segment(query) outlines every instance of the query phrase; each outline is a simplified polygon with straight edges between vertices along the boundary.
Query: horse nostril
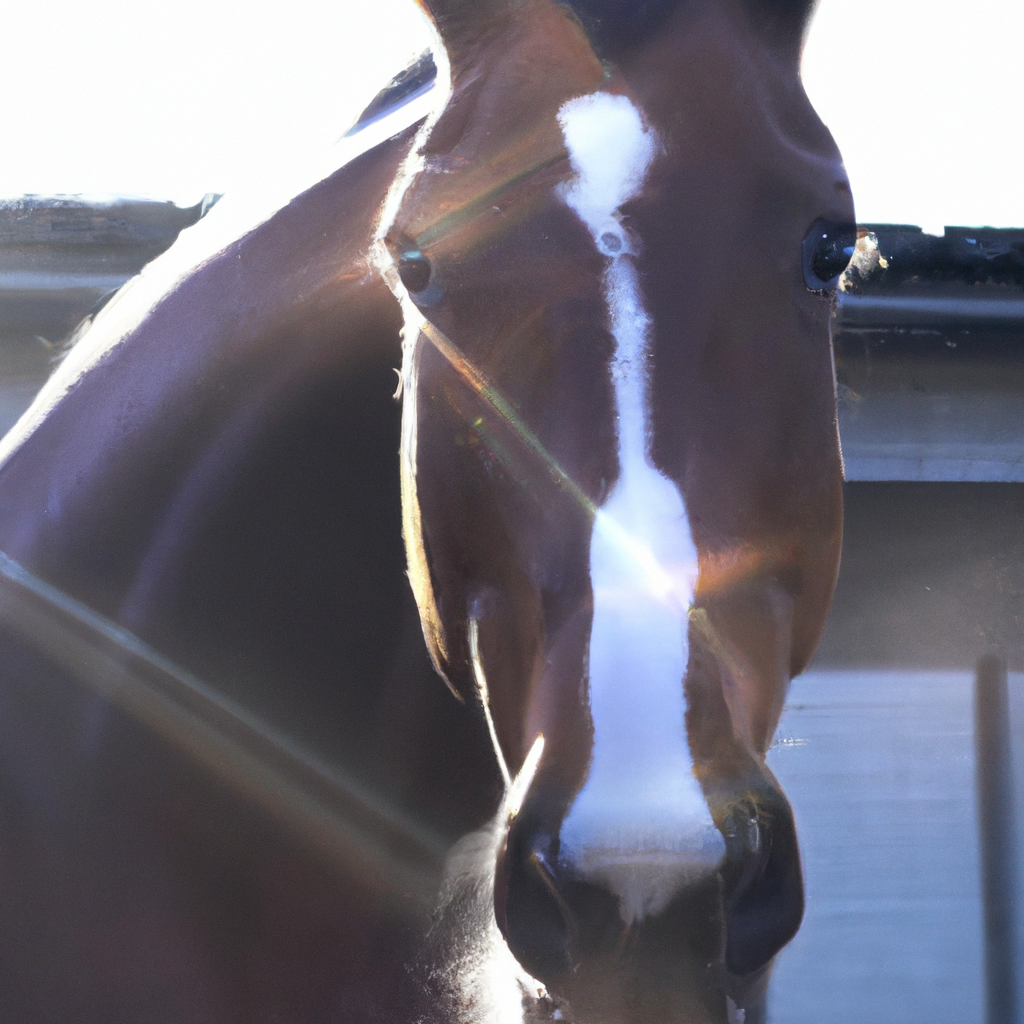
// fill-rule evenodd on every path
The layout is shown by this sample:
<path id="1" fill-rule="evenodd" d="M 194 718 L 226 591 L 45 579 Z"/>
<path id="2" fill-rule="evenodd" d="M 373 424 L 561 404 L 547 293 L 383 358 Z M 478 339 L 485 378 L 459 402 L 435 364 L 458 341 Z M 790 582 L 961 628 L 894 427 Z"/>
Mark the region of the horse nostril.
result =
<path id="1" fill-rule="evenodd" d="M 571 938 L 576 929 L 572 911 L 559 889 L 554 873 L 548 864 L 545 856 L 539 850 L 534 850 L 530 856 L 530 863 L 547 889 L 560 913 L 568 935 Z"/>
<path id="2" fill-rule="evenodd" d="M 397 268 L 399 276 L 403 284 L 410 293 L 418 293 L 424 291 L 429 284 L 432 270 L 430 260 L 418 250 L 413 250 L 401 254 L 397 262 Z"/>
<path id="3" fill-rule="evenodd" d="M 541 834 L 523 836 L 514 826 L 509 835 L 496 878 L 495 907 L 499 926 L 513 955 L 530 974 L 543 980 L 561 976 L 571 969 L 572 950 L 577 929 L 572 911 L 561 889 L 561 884 L 548 856 L 549 840 Z"/>
<path id="4" fill-rule="evenodd" d="M 727 926 L 725 959 L 728 970 L 738 976 L 748 975 L 764 966 L 797 933 L 803 914 L 803 884 L 795 827 L 789 805 L 780 794 L 762 791 L 748 803 L 742 800 L 725 821 L 727 860 L 722 874 L 725 885 Z"/>
<path id="5" fill-rule="evenodd" d="M 803 243 L 803 265 L 805 280 L 808 288 L 815 291 L 823 291 L 833 288 L 854 254 L 857 238 L 856 225 L 819 220 L 812 226 Z"/>

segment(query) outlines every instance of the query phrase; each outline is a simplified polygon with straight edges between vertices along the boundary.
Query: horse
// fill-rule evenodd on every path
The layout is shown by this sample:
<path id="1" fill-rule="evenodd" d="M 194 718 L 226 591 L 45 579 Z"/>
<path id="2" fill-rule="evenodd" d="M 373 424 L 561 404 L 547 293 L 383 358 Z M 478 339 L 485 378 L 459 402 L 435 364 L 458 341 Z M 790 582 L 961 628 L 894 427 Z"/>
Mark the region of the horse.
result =
<path id="1" fill-rule="evenodd" d="M 0 877 L 7 945 L 32 914 L 33 955 L 4 968 L 20 1019 L 129 1019 L 245 1019 L 518 1019 L 715 1024 L 760 1018 L 772 959 L 800 926 L 804 893 L 792 810 L 764 760 L 790 679 L 808 664 L 824 623 L 837 571 L 842 527 L 842 479 L 829 325 L 835 284 L 854 241 L 851 193 L 837 148 L 800 86 L 799 57 L 811 0 L 421 0 L 435 30 L 442 101 L 373 122 L 348 162 L 233 239 L 227 198 L 100 313 L 0 450 L 5 728 L 0 766 L 8 835 Z M 494 977 L 463 955 L 468 920 L 511 981 L 509 1007 L 486 1005 Z M 417 949 L 434 949 L 432 967 L 406 971 Z M 474 997 L 441 961 L 477 979 Z"/>

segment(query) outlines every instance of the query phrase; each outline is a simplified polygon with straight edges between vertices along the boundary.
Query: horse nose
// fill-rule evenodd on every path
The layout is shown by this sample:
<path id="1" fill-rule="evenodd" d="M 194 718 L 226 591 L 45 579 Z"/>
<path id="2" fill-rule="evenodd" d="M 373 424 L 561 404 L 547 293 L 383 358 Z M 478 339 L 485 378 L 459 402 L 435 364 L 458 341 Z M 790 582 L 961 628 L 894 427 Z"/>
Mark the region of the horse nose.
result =
<path id="1" fill-rule="evenodd" d="M 572 1006 L 574 1019 L 646 1022 L 669 1020 L 700 1024 L 724 1024 L 733 1018 L 727 1013 L 722 966 L 726 939 L 721 880 L 706 854 L 696 870 L 691 856 L 682 857 L 680 843 L 671 850 L 646 851 L 638 857 L 634 848 L 606 848 L 586 863 L 560 855 L 561 829 L 526 809 L 509 827 L 496 874 L 495 911 L 509 950 L 527 972 L 546 986 L 551 996 Z M 645 891 L 660 887 L 673 893 L 663 911 L 627 926 L 622 909 L 622 897 L 612 890 L 625 876 L 630 887 L 641 877 Z"/>
<path id="2" fill-rule="evenodd" d="M 725 842 L 714 821 L 692 765 L 680 744 L 662 745 L 653 757 L 650 750 L 637 750 L 632 758 L 594 758 L 588 779 L 571 806 L 559 830 L 559 862 L 571 876 L 605 888 L 616 898 L 623 923 L 628 927 L 645 918 L 662 913 L 680 891 L 716 872 L 726 855 Z"/>
<path id="3" fill-rule="evenodd" d="M 605 888 L 616 898 L 620 916 L 627 927 L 647 917 L 661 914 L 679 893 L 718 871 L 726 854 L 724 838 L 715 825 L 700 788 L 692 775 L 659 787 L 652 785 L 625 795 L 588 784 L 575 801 L 560 830 L 559 863 L 573 876 Z"/>
<path id="4" fill-rule="evenodd" d="M 607 794 L 584 787 L 559 825 L 550 810 L 528 804 L 509 829 L 499 863 L 495 893 L 496 916 L 510 949 L 526 970 L 545 982 L 576 969 L 579 959 L 607 954 L 621 944 L 633 926 L 664 914 L 669 907 L 696 890 L 719 889 L 717 874 L 725 859 L 726 847 L 694 780 L 697 793 L 648 791 L 627 801 L 608 800 Z"/>
<path id="5" fill-rule="evenodd" d="M 803 912 L 802 871 L 791 808 L 773 776 L 763 769 L 735 774 L 727 772 L 709 782 L 709 802 L 716 808 L 714 821 L 700 789 L 696 795 L 680 785 L 634 791 L 631 799 L 615 799 L 619 790 L 585 786 L 565 812 L 566 799 L 542 791 L 530 795 L 508 829 L 495 876 L 495 915 L 511 952 L 529 973 L 551 986 L 579 972 L 581 962 L 615 963 L 630 935 L 662 936 L 656 941 L 692 960 L 692 943 L 702 941 L 701 963 L 719 961 L 734 979 L 756 977 L 797 931 Z"/>
<path id="6" fill-rule="evenodd" d="M 559 877 L 557 862 L 552 855 L 555 844 L 553 835 L 545 828 L 529 825 L 521 818 L 511 824 L 497 862 L 494 895 L 496 920 L 510 950 L 518 962 L 532 975 L 548 984 L 571 970 L 578 931 L 578 912 L 570 904 L 573 894 L 565 891 L 564 880 Z"/>

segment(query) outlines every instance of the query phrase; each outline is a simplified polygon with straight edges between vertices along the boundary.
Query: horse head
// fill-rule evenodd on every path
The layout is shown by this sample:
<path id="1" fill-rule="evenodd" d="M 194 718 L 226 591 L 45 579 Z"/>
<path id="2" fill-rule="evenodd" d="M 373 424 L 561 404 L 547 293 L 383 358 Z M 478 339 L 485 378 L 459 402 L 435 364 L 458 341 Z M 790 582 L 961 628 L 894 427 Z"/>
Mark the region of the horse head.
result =
<path id="1" fill-rule="evenodd" d="M 509 785 L 494 896 L 498 924 L 518 963 L 589 1020 L 725 1020 L 727 1003 L 754 1007 L 773 956 L 797 932 L 804 905 L 793 814 L 765 759 L 790 678 L 808 663 L 824 623 L 838 564 L 842 523 L 842 480 L 829 326 L 834 281 L 852 244 L 853 204 L 839 152 L 802 90 L 798 64 L 810 0 L 426 0 L 450 61 L 451 96 L 428 128 L 381 232 L 389 258 L 388 278 L 406 307 L 403 379 L 403 512 L 410 576 L 434 663 L 457 695 L 483 701 Z"/>

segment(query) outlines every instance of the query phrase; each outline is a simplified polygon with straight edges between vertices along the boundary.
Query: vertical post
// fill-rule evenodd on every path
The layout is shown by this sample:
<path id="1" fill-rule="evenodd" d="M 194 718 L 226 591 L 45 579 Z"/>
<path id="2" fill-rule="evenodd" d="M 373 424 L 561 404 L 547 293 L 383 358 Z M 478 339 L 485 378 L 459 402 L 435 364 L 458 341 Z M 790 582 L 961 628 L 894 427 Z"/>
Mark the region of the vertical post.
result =
<path id="1" fill-rule="evenodd" d="M 1014 810 L 1012 788 L 1010 737 L 1006 663 L 998 657 L 987 656 L 978 661 L 975 684 L 975 753 L 981 853 L 987 1024 L 1016 1024 L 1016 962 L 1014 946 L 1015 907 L 1014 878 Z"/>

